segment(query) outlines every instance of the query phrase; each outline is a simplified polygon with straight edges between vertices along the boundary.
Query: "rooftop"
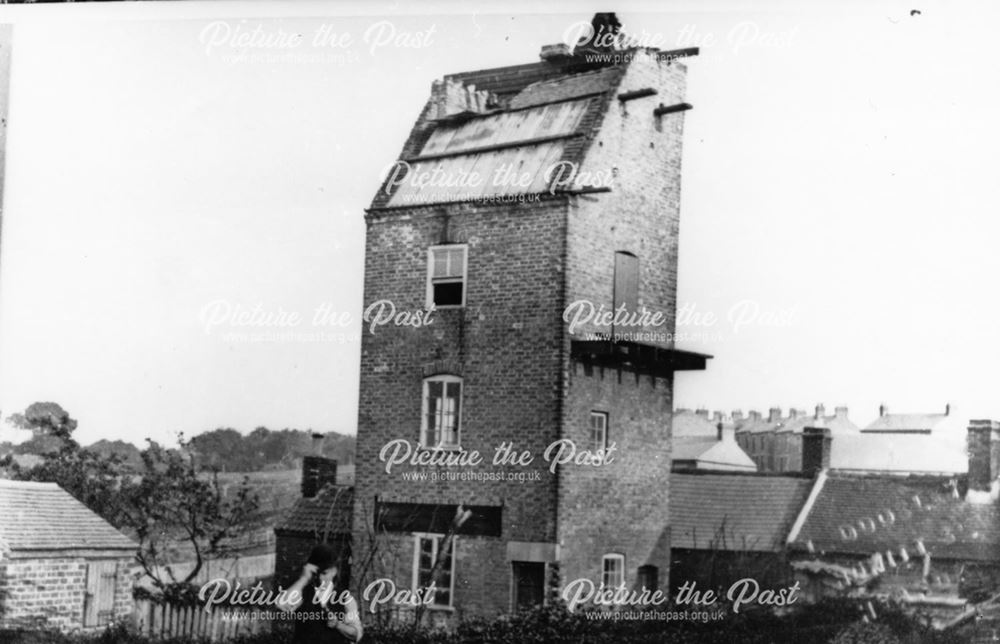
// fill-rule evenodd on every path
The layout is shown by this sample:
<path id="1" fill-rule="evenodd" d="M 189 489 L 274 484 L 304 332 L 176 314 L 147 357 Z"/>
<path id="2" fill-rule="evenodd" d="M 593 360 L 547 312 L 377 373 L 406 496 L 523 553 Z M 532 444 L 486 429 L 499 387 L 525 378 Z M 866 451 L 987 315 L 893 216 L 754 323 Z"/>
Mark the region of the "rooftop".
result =
<path id="1" fill-rule="evenodd" d="M 135 550 L 135 543 L 55 483 L 19 481 L 0 479 L 0 541 L 5 549 L 12 551 L 85 550 Z"/>
<path id="2" fill-rule="evenodd" d="M 670 492 L 669 507 L 671 530 L 671 544 L 672 548 L 760 551 L 779 551 L 783 549 L 790 529 L 807 498 L 813 483 L 812 478 L 734 473 L 674 473 L 670 477 Z"/>
<path id="3" fill-rule="evenodd" d="M 996 503 L 974 504 L 964 501 L 958 487 L 960 483 L 955 477 L 932 477 L 877 475 L 848 475 L 832 472 L 826 478 L 800 530 L 791 543 L 793 549 L 815 552 L 866 555 L 891 552 L 898 558 L 921 556 L 923 549 L 933 557 L 993 561 L 1000 559 L 1000 511 Z"/>
<path id="4" fill-rule="evenodd" d="M 299 499 L 285 518 L 276 525 L 275 532 L 291 532 L 314 536 L 328 534 L 345 534 L 351 532 L 354 488 L 343 485 L 326 485 L 315 497 Z"/>

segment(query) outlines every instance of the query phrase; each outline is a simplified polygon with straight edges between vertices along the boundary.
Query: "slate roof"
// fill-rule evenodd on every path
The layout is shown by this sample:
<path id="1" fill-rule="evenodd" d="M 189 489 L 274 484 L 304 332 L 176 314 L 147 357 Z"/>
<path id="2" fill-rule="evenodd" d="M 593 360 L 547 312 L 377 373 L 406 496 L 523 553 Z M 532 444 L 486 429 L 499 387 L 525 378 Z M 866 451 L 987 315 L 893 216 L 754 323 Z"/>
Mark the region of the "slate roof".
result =
<path id="1" fill-rule="evenodd" d="M 275 528 L 275 532 L 298 533 L 312 537 L 318 534 L 346 534 L 351 532 L 353 507 L 354 488 L 342 485 L 326 485 L 314 498 L 300 498 L 289 513 Z"/>
<path id="2" fill-rule="evenodd" d="M 67 550 L 135 550 L 135 543 L 55 483 L 0 480 L 0 540 L 10 551 Z"/>
<path id="3" fill-rule="evenodd" d="M 831 468 L 843 470 L 866 470 L 872 472 L 897 472 L 931 474 L 958 474 L 968 472 L 968 459 L 965 442 L 933 435 L 907 434 L 902 435 L 857 433 L 853 435 L 839 435 L 834 437 L 831 443 Z"/>
<path id="4" fill-rule="evenodd" d="M 868 432 L 934 432 L 947 431 L 955 429 L 961 430 L 965 429 L 965 423 L 952 414 L 936 413 L 888 413 L 878 417 L 861 431 Z"/>
<path id="5" fill-rule="evenodd" d="M 671 530 L 671 548 L 736 550 L 775 552 L 783 549 L 790 529 L 810 492 L 813 482 L 811 478 L 749 474 L 705 474 L 671 473 L 669 487 L 669 511 Z"/>
<path id="6" fill-rule="evenodd" d="M 922 546 L 934 558 L 1000 561 L 1000 510 L 997 503 L 977 504 L 969 503 L 953 491 L 956 478 L 879 475 L 848 475 L 834 473 L 828 475 L 791 546 L 794 550 L 809 550 L 810 543 L 814 552 L 867 555 L 892 551 L 898 559 L 903 548 L 910 557 L 918 556 Z"/>
<path id="7" fill-rule="evenodd" d="M 674 439 L 672 446 L 672 460 L 675 467 L 693 467 L 709 470 L 738 470 L 756 472 L 758 467 L 746 452 L 733 440 L 720 440 L 716 437 L 692 436 L 682 436 Z"/>
<path id="8" fill-rule="evenodd" d="M 699 436 L 716 438 L 718 433 L 716 422 L 699 414 L 695 411 L 688 409 L 678 409 L 673 413 L 672 420 L 672 434 L 675 438 L 685 436 Z"/>

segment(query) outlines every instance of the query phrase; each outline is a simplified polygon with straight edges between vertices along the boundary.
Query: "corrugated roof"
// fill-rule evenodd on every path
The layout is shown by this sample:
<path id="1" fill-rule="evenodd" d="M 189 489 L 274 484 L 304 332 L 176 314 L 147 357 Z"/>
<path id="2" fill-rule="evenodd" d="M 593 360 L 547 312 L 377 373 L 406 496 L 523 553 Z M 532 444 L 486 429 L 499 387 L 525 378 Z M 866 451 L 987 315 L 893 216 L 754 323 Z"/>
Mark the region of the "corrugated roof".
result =
<path id="1" fill-rule="evenodd" d="M 342 534 L 351 533 L 354 489 L 343 485 L 326 485 L 315 497 L 299 499 L 285 518 L 276 526 L 275 531 L 303 533 L 311 536 L 319 534 Z"/>
<path id="2" fill-rule="evenodd" d="M 0 480 L 0 538 L 12 551 L 27 550 L 113 549 L 118 550 L 135 550 L 135 543 L 55 483 Z"/>
<path id="3" fill-rule="evenodd" d="M 672 473 L 670 477 L 669 511 L 671 530 L 671 546 L 677 548 L 764 551 L 777 551 L 782 549 L 790 529 L 805 501 L 813 483 L 812 479 L 795 477 L 727 474 Z"/>
<path id="4" fill-rule="evenodd" d="M 954 480 L 944 477 L 859 476 L 830 473 L 792 546 L 798 549 L 807 549 L 810 541 L 815 551 L 866 555 L 892 550 L 898 558 L 902 547 L 910 556 L 918 556 L 920 544 L 934 557 L 975 560 L 1000 561 L 1000 512 L 996 503 L 972 504 L 952 493 Z"/>

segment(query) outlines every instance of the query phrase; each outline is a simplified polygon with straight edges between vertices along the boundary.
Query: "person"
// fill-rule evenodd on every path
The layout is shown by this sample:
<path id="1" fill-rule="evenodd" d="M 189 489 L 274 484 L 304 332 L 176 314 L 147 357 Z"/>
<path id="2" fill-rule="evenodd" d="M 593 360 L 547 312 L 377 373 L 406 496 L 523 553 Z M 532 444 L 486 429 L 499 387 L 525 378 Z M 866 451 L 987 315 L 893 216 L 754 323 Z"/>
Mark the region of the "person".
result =
<path id="1" fill-rule="evenodd" d="M 286 592 L 287 601 L 278 604 L 278 608 L 286 612 L 294 613 L 295 623 L 293 644 L 354 644 L 360 641 L 363 633 L 357 601 L 341 585 L 336 551 L 328 545 L 321 544 L 314 547 L 298 579 Z"/>

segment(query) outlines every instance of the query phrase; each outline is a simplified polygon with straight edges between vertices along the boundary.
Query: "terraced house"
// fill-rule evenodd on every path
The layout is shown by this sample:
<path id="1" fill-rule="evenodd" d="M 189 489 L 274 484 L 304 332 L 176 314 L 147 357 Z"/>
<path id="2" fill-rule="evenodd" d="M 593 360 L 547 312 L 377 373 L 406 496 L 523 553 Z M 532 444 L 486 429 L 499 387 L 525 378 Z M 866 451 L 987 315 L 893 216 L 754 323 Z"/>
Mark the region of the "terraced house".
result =
<path id="1" fill-rule="evenodd" d="M 355 496 L 352 577 L 359 588 L 376 578 L 390 578 L 398 589 L 435 588 L 423 598 L 431 621 L 492 614 L 544 602 L 547 589 L 580 577 L 613 586 L 668 589 L 670 538 L 667 510 L 672 396 L 675 371 L 704 369 L 707 357 L 674 347 L 682 142 L 686 67 L 680 59 L 697 51 L 667 52 L 640 47 L 605 56 L 585 44 L 543 46 L 539 62 L 453 74 L 437 81 L 395 164 L 368 210 L 364 294 L 366 306 L 390 301 L 397 313 L 434 311 L 428 324 L 387 324 L 363 331 Z M 479 464 L 426 465 L 443 455 L 461 460 L 475 452 L 483 457 Z M 643 325 L 609 312 L 643 313 Z M 494 464 L 497 448 L 508 448 L 510 459 Z M 555 467 L 556 448 L 569 460 Z M 390 463 L 397 447 L 406 458 Z"/>

